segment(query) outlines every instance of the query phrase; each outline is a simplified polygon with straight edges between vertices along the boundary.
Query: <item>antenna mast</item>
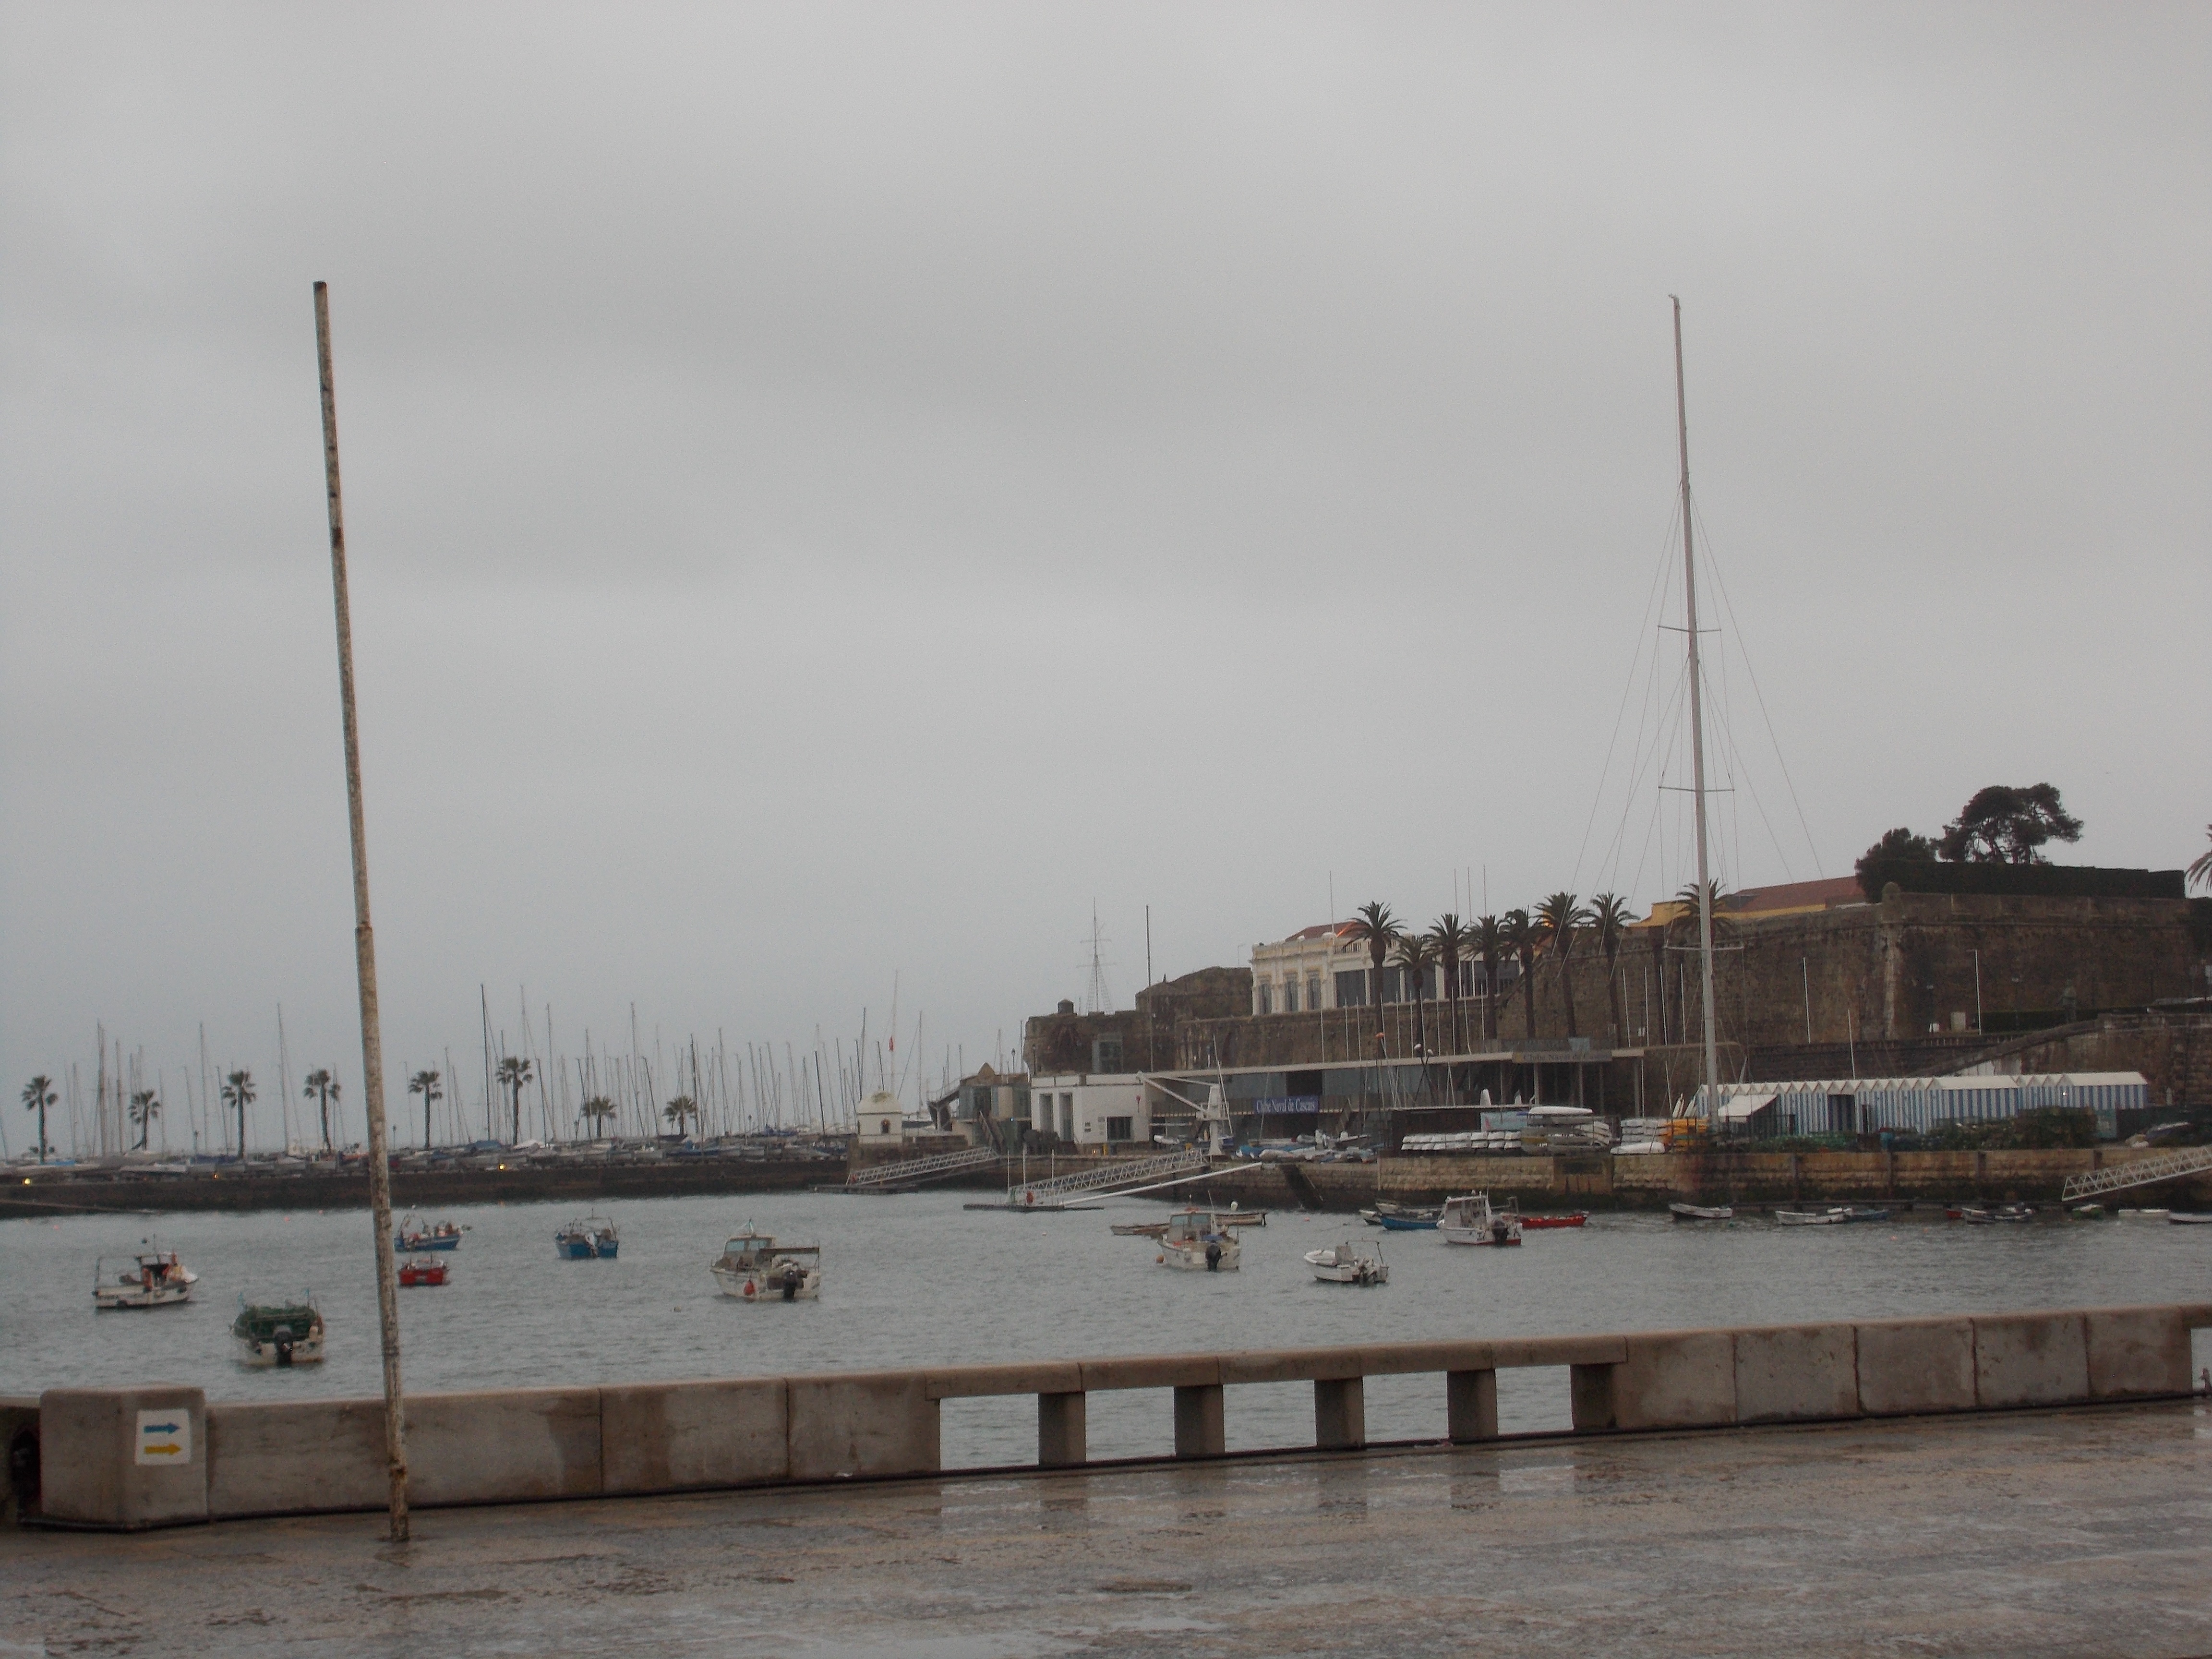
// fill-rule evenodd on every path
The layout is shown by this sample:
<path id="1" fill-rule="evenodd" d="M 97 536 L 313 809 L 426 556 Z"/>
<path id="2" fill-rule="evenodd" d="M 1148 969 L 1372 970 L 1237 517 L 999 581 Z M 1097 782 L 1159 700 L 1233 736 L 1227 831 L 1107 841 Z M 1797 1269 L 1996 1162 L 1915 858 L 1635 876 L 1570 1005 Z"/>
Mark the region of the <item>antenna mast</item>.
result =
<path id="1" fill-rule="evenodd" d="M 1717 1121 L 1719 1084 L 1715 1017 L 1712 894 L 1710 878 L 1705 761 L 1702 719 L 1702 680 L 1696 594 L 1680 297 L 1671 296 L 1673 302 L 1680 466 L 1680 505 L 1683 532 L 1687 656 L 1692 731 L 1704 1049 L 1704 1115 L 1710 1124 Z"/>

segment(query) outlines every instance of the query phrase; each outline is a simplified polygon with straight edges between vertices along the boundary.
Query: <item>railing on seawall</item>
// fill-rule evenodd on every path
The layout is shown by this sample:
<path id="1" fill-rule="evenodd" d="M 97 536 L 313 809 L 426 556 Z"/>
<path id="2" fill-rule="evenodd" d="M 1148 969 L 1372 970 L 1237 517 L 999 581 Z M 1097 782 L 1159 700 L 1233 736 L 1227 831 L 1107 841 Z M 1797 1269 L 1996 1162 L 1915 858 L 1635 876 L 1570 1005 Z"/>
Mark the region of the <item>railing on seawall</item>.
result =
<path id="1" fill-rule="evenodd" d="M 1169 1390 L 1176 1459 L 1224 1456 L 1224 1392 L 1238 1385 L 1305 1382 L 1313 1385 L 1314 1449 L 1353 1452 L 1365 1446 L 1364 1379 L 1425 1372 L 1443 1380 L 1449 1441 L 1467 1445 L 1498 1439 L 1497 1374 L 1504 1369 L 1566 1367 L 1575 1434 L 1690 1429 L 2049 1407 L 2185 1396 L 2191 1391 L 2191 1330 L 2212 1327 L 2212 1303 L 1586 1336 L 1555 1336 L 1124 1357 L 671 1382 L 417 1395 L 406 1402 L 410 1496 L 416 1506 L 479 1504 L 780 1486 L 940 1474 L 939 1407 L 945 1399 L 1031 1395 L 1036 1401 L 1038 1468 L 1077 1469 L 1087 1462 L 1086 1401 L 1094 1392 Z M 35 1401 L 45 1523 L 121 1530 L 250 1516 L 381 1510 L 387 1500 L 380 1400 L 209 1402 L 197 1388 L 50 1389 Z M 27 1419 L 31 1401 L 0 1401 Z"/>

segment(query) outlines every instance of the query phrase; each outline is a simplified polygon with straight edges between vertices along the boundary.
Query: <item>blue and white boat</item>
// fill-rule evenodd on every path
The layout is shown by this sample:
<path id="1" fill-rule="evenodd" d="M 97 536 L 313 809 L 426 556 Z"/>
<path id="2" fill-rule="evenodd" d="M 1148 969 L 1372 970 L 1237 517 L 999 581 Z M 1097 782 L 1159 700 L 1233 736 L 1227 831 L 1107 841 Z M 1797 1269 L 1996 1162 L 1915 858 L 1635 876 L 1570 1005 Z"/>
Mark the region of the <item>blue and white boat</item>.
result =
<path id="1" fill-rule="evenodd" d="M 449 1220 L 430 1223 L 413 1212 L 404 1217 L 395 1230 L 394 1249 L 404 1254 L 429 1250 L 452 1251 L 457 1249 L 465 1229 Z"/>
<path id="2" fill-rule="evenodd" d="M 564 1224 L 555 1234 L 557 1255 L 568 1260 L 613 1259 L 618 1255 L 618 1232 L 611 1219 L 599 1216 L 589 1216 Z"/>

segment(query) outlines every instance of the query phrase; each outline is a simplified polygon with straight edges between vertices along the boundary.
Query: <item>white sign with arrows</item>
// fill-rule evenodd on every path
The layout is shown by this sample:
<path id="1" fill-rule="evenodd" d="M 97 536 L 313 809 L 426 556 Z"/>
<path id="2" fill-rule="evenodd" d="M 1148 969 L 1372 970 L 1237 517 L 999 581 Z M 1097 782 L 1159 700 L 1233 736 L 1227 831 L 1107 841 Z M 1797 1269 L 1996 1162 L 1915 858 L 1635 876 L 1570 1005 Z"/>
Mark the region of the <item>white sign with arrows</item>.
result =
<path id="1" fill-rule="evenodd" d="M 179 1407 L 137 1411 L 135 1460 L 137 1465 L 189 1464 L 191 1461 L 191 1417 L 187 1408 Z"/>

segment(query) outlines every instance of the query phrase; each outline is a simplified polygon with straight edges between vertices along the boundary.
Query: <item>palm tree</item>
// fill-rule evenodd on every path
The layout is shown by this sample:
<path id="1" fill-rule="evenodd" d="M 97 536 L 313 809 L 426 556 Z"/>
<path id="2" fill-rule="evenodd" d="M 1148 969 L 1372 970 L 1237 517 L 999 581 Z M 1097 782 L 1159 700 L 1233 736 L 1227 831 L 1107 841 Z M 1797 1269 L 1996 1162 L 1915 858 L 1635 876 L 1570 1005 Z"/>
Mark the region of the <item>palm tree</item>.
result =
<path id="1" fill-rule="evenodd" d="M 1506 913 L 1501 925 L 1501 940 L 1519 963 L 1521 969 L 1520 986 L 1523 1001 L 1524 1039 L 1533 1039 L 1534 998 L 1534 957 L 1540 934 L 1527 909 L 1516 908 Z"/>
<path id="2" fill-rule="evenodd" d="M 1378 1058 L 1383 1050 L 1383 1035 L 1379 1011 L 1382 1001 L 1382 970 L 1391 951 L 1402 935 L 1403 929 L 1387 905 L 1376 901 L 1358 908 L 1354 919 L 1344 930 L 1343 938 L 1353 943 L 1365 943 L 1370 960 L 1369 1001 L 1377 1008 L 1376 1043 Z"/>
<path id="3" fill-rule="evenodd" d="M 597 1138 L 603 1130 L 605 1120 L 617 1115 L 618 1109 L 610 1098 L 602 1094 L 587 1098 L 580 1107 L 580 1120 L 588 1121 L 592 1126 L 593 1137 Z"/>
<path id="4" fill-rule="evenodd" d="M 501 1059 L 495 1072 L 500 1085 L 511 1091 L 512 1119 L 511 1144 L 520 1144 L 520 1096 L 522 1086 L 533 1077 L 532 1061 L 518 1056 L 509 1055 Z"/>
<path id="5" fill-rule="evenodd" d="M 1683 934 L 1693 940 L 1698 939 L 1701 890 L 1695 880 L 1684 885 L 1675 896 L 1676 911 L 1662 930 L 1670 947 Z M 1720 909 L 1725 896 L 1720 892 L 1717 881 L 1710 880 L 1704 885 L 1711 907 L 1713 936 L 1716 945 L 1733 930 L 1733 925 Z M 1689 1040 L 1688 1009 L 1686 1002 L 1676 1009 L 1679 1040 L 1686 1043 Z"/>
<path id="6" fill-rule="evenodd" d="M 1382 1000 L 1381 973 L 1391 951 L 1403 934 L 1403 927 L 1387 905 L 1376 901 L 1359 907 L 1353 921 L 1346 927 L 1342 937 L 1349 942 L 1366 945 L 1371 967 L 1370 1002 L 1379 1006 Z"/>
<path id="7" fill-rule="evenodd" d="M 326 1152 L 331 1149 L 329 1112 L 331 1102 L 340 1097 L 340 1085 L 328 1068 L 318 1068 L 308 1074 L 305 1080 L 303 1097 L 319 1100 L 322 1136 Z"/>
<path id="8" fill-rule="evenodd" d="M 150 1121 L 161 1115 L 161 1106 L 155 1091 L 142 1090 L 134 1092 L 130 1099 L 129 1119 L 139 1130 L 137 1150 L 145 1150 L 148 1145 Z"/>
<path id="9" fill-rule="evenodd" d="M 1618 956 L 1625 939 L 1625 929 L 1634 915 L 1626 899 L 1610 892 L 1593 896 L 1589 909 L 1589 919 L 1597 936 L 1597 942 L 1607 967 L 1608 997 L 1613 1018 L 1613 1040 L 1616 1044 L 1626 1042 L 1626 1024 L 1617 969 Z"/>
<path id="10" fill-rule="evenodd" d="M 434 1069 L 425 1069 L 416 1073 L 408 1084 L 408 1093 L 423 1096 L 425 1106 L 425 1150 L 428 1151 L 432 1145 L 432 1105 L 442 1097 L 441 1072 Z"/>
<path id="11" fill-rule="evenodd" d="M 46 1133 L 48 1109 L 58 1103 L 58 1097 L 53 1091 L 51 1077 L 40 1073 L 30 1080 L 22 1091 L 21 1099 L 26 1109 L 37 1112 L 39 1118 L 39 1135 L 38 1160 L 44 1164 L 51 1150 Z"/>
<path id="12" fill-rule="evenodd" d="M 1431 975 L 1438 959 L 1432 942 L 1426 935 L 1407 933 L 1401 934 L 1395 947 L 1397 960 L 1413 984 L 1416 1014 L 1415 1050 L 1421 1057 L 1425 1070 L 1427 1057 L 1425 1017 L 1425 995 Z"/>
<path id="13" fill-rule="evenodd" d="M 664 1112 L 665 1120 L 674 1125 L 678 1133 L 684 1133 L 687 1120 L 696 1121 L 699 1116 L 699 1107 L 690 1095 L 679 1095 L 668 1103 Z"/>
<path id="14" fill-rule="evenodd" d="M 2187 867 L 2185 882 L 2190 885 L 2201 885 L 2212 892 L 2212 848 L 2209 848 Z M 2212 823 L 2207 826 L 2208 838 L 2212 838 Z"/>
<path id="15" fill-rule="evenodd" d="M 610 1098 L 603 1095 L 590 1097 L 580 1107 L 580 1119 L 591 1123 L 594 1139 L 602 1132 L 605 1120 L 617 1115 L 618 1109 Z"/>
<path id="16" fill-rule="evenodd" d="M 1535 948 L 1542 937 L 1533 919 L 1525 909 L 1508 909 L 1502 929 L 1507 946 L 1522 967 L 1522 1037 L 1535 1036 Z"/>
<path id="17" fill-rule="evenodd" d="M 1565 1014 L 1567 1034 L 1571 1039 L 1579 1035 L 1571 980 L 1571 957 L 1577 930 L 1589 922 L 1590 915 L 1574 894 L 1559 890 L 1540 902 L 1534 918 L 1541 938 L 1552 945 L 1556 956 Z"/>
<path id="18" fill-rule="evenodd" d="M 1464 993 L 1461 964 L 1474 941 L 1473 931 L 1454 914 L 1446 913 L 1434 922 L 1426 936 L 1442 968 L 1444 995 L 1450 1000 L 1452 1024 L 1450 1037 L 1454 1053 L 1463 1052 L 1462 999 Z"/>
<path id="19" fill-rule="evenodd" d="M 1498 977 L 1498 964 L 1509 949 L 1502 926 L 1496 916 L 1487 915 L 1476 919 L 1471 930 L 1470 950 L 1483 963 L 1484 1000 L 1480 1012 L 1483 1041 L 1491 1042 L 1497 1038 L 1496 1002 Z"/>
<path id="20" fill-rule="evenodd" d="M 250 1071 L 242 1069 L 230 1073 L 220 1092 L 222 1102 L 236 1109 L 239 1126 L 238 1156 L 242 1163 L 246 1156 L 246 1108 L 257 1098 Z"/>

